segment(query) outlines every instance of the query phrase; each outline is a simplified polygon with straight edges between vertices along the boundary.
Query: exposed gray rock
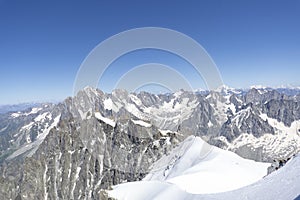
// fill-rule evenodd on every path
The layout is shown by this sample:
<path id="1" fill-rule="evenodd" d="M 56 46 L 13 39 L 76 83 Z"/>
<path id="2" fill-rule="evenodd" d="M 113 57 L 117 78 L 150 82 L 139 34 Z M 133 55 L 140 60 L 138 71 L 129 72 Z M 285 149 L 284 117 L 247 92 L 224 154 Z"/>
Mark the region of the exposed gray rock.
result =
<path id="1" fill-rule="evenodd" d="M 269 101 L 262 106 L 262 112 L 267 113 L 268 116 L 272 118 L 277 119 L 279 122 L 283 122 L 286 126 L 290 126 L 293 121 L 298 120 L 300 119 L 300 102 L 295 101 L 291 100 L 285 100 L 281 99 L 279 100 L 277 99 L 273 99 Z"/>
<path id="2" fill-rule="evenodd" d="M 221 128 L 220 133 L 221 136 L 225 136 L 230 143 L 232 141 L 236 138 L 242 133 L 246 133 L 254 135 L 255 137 L 259 137 L 267 133 L 272 134 L 274 134 L 274 128 L 271 126 L 265 121 L 259 117 L 259 113 L 254 109 L 252 104 L 251 103 L 246 106 L 236 115 L 229 117 L 227 121 L 225 122 Z"/>

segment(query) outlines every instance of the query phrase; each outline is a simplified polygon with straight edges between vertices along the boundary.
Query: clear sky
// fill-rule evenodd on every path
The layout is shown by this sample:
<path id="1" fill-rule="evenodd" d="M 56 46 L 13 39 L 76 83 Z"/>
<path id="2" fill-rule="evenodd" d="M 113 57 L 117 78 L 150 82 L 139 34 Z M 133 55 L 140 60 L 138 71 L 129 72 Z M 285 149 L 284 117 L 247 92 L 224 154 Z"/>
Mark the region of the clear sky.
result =
<path id="1" fill-rule="evenodd" d="M 75 76 L 82 62 L 91 50 L 102 41 L 115 34 L 129 29 L 149 26 L 170 28 L 181 32 L 193 38 L 203 46 L 214 60 L 219 69 L 225 84 L 234 87 L 243 88 L 258 84 L 270 86 L 289 85 L 300 86 L 300 0 L 275 1 L 254 0 L 240 1 L 227 0 L 163 1 L 81 1 L 67 0 L 63 1 L 49 0 L 45 1 L 33 0 L 0 0 L 0 104 L 9 104 L 33 101 L 62 100 L 66 97 L 72 95 Z M 127 70 L 135 65 L 150 62 L 159 62 L 171 65 L 173 64 L 179 72 L 181 61 L 166 52 L 150 51 L 137 52 L 121 57 L 114 65 L 126 66 Z M 109 91 L 113 81 L 118 79 L 123 73 L 119 66 L 108 70 L 102 82 L 107 84 L 102 90 Z M 192 70 L 184 70 L 185 75 L 191 81 L 194 87 L 205 87 L 201 81 L 197 82 Z"/>

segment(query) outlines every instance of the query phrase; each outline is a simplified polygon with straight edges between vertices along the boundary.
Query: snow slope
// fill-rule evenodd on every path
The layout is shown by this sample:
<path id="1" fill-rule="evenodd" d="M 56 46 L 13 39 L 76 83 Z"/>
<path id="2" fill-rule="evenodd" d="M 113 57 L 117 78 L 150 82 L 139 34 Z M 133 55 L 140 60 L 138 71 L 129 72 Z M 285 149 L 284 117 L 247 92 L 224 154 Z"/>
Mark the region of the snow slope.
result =
<path id="1" fill-rule="evenodd" d="M 253 183 L 259 180 L 267 174 L 268 163 L 261 163 L 250 160 L 244 159 L 233 153 L 211 146 L 198 137 L 190 136 L 168 155 L 163 157 L 153 165 L 151 172 L 147 175 L 143 181 L 132 183 L 127 183 L 115 186 L 113 191 L 109 191 L 110 196 L 120 199 L 153 199 L 154 195 L 159 195 L 159 199 L 182 199 L 182 195 L 193 194 L 199 194 L 216 193 L 228 191 L 240 188 Z"/>
<path id="2" fill-rule="evenodd" d="M 135 120 L 131 119 L 132 122 L 136 124 L 141 126 L 148 127 L 148 128 L 152 126 L 152 125 L 148 123 L 141 120 Z"/>
<path id="3" fill-rule="evenodd" d="M 274 200 L 272 199 L 281 200 L 293 200 L 300 196 L 300 154 L 292 159 L 283 167 L 264 178 L 253 184 L 240 189 L 224 193 L 215 194 L 206 196 L 202 199 L 245 199 L 268 200 Z M 186 199 L 200 199 L 196 196 L 192 196 Z"/>
<path id="4" fill-rule="evenodd" d="M 96 112 L 95 113 L 95 117 L 98 119 L 111 126 L 114 127 L 116 126 L 116 122 L 111 119 L 103 117 L 101 114 L 102 113 Z"/>

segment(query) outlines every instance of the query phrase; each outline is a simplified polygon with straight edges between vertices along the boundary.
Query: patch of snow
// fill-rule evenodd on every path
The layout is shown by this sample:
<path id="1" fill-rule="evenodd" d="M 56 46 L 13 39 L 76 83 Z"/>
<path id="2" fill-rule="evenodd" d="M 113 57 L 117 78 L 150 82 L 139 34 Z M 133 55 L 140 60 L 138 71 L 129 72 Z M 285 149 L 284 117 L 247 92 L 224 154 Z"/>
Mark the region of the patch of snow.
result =
<path id="1" fill-rule="evenodd" d="M 209 119 L 208 126 L 208 127 L 212 127 L 213 125 L 211 121 Z"/>
<path id="2" fill-rule="evenodd" d="M 90 144 L 93 146 L 95 144 L 96 140 L 93 139 L 93 141 L 92 139 Z"/>
<path id="3" fill-rule="evenodd" d="M 29 113 L 26 113 L 23 115 L 28 116 L 29 115 L 38 113 L 41 109 L 42 111 L 42 108 L 38 108 L 34 107 L 34 109 L 33 107 Z"/>
<path id="4" fill-rule="evenodd" d="M 206 97 L 205 99 L 209 99 L 213 97 L 212 96 L 210 92 Z"/>
<path id="5" fill-rule="evenodd" d="M 231 110 L 234 115 L 236 113 L 236 109 L 234 104 L 233 103 L 229 103 L 228 105 L 227 103 L 227 108 Z"/>
<path id="6" fill-rule="evenodd" d="M 78 109 L 78 111 L 82 120 L 84 120 L 86 118 L 85 115 L 81 109 Z"/>
<path id="7" fill-rule="evenodd" d="M 163 130 L 159 129 L 160 133 L 164 136 L 167 136 L 169 132 L 170 133 L 175 133 L 173 131 L 169 130 Z"/>
<path id="8" fill-rule="evenodd" d="M 39 115 L 33 120 L 36 122 L 41 122 L 45 121 L 46 117 L 47 118 L 51 119 L 51 113 L 47 112 L 44 113 Z"/>
<path id="9" fill-rule="evenodd" d="M 34 122 L 30 122 L 30 123 L 24 126 L 19 130 L 21 131 L 30 130 L 34 124 Z"/>
<path id="10" fill-rule="evenodd" d="M 78 178 L 79 178 L 79 174 L 81 170 L 81 167 L 77 167 L 76 172 L 74 178 L 73 185 L 71 191 L 71 199 L 74 199 L 74 192 Z"/>
<path id="11" fill-rule="evenodd" d="M 135 124 L 146 127 L 148 128 L 152 126 L 152 125 L 148 123 L 141 120 L 135 120 L 131 119 L 131 121 Z"/>
<path id="12" fill-rule="evenodd" d="M 89 115 L 88 117 L 88 113 L 92 113 L 92 108 L 88 108 L 90 109 L 86 112 L 84 112 L 80 109 L 78 109 L 78 111 L 82 120 L 89 119 L 90 119 L 91 116 Z"/>
<path id="13" fill-rule="evenodd" d="M 72 151 L 68 150 L 68 153 L 72 155 L 75 151 L 75 150 Z"/>
<path id="14" fill-rule="evenodd" d="M 136 96 L 132 94 L 129 95 L 129 96 L 132 101 L 138 106 L 142 106 L 143 105 L 140 99 Z"/>
<path id="15" fill-rule="evenodd" d="M 29 134 L 27 134 L 26 137 L 26 141 L 27 143 L 31 143 L 32 142 Z"/>
<path id="16" fill-rule="evenodd" d="M 179 98 L 183 93 L 183 91 L 181 90 L 178 91 L 173 94 L 173 95 L 175 98 Z"/>
<path id="17" fill-rule="evenodd" d="M 109 97 L 107 100 L 106 98 L 103 102 L 104 106 L 104 109 L 108 110 L 112 110 L 113 106 L 113 103 L 111 99 Z"/>
<path id="18" fill-rule="evenodd" d="M 103 117 L 101 114 L 102 113 L 96 112 L 95 113 L 95 117 L 98 119 L 111 126 L 114 127 L 116 126 L 116 122 L 111 119 Z"/>
<path id="19" fill-rule="evenodd" d="M 235 121 L 237 128 L 240 124 L 240 120 L 243 119 L 247 119 L 249 116 L 251 112 L 251 107 L 247 107 L 246 109 L 241 110 L 238 112 L 236 114 L 232 120 L 233 121 Z"/>
<path id="20" fill-rule="evenodd" d="M 225 136 L 220 136 L 215 138 L 223 142 L 228 146 L 230 144 Z"/>
<path id="21" fill-rule="evenodd" d="M 145 113 L 144 113 L 137 108 L 135 104 L 129 103 L 127 104 L 126 105 L 126 110 L 138 118 L 141 119 L 147 120 L 148 118 Z"/>
<path id="22" fill-rule="evenodd" d="M 153 141 L 152 145 L 153 143 L 153 146 L 158 147 L 160 146 L 159 140 L 154 140 L 156 141 Z"/>
<path id="23" fill-rule="evenodd" d="M 45 170 L 43 176 L 44 191 L 44 199 L 47 200 L 48 199 L 47 184 L 47 175 L 48 167 L 46 163 L 45 166 Z"/>
<path id="24" fill-rule="evenodd" d="M 81 167 L 77 167 L 76 173 L 75 175 L 75 179 L 76 181 L 79 177 L 79 174 L 81 170 Z"/>
<path id="25" fill-rule="evenodd" d="M 170 140 L 170 137 L 166 137 L 166 143 L 167 145 L 171 145 L 172 144 Z"/>
<path id="26" fill-rule="evenodd" d="M 96 88 L 90 87 L 91 86 L 86 86 L 84 89 L 84 90 L 88 96 L 89 97 L 91 97 L 93 95 L 98 96 L 99 94 Z"/>
<path id="27" fill-rule="evenodd" d="M 254 85 L 250 86 L 250 89 L 267 89 L 267 87 L 262 85 Z"/>
<path id="28" fill-rule="evenodd" d="M 235 99 L 241 104 L 243 104 L 243 101 L 241 99 L 237 98 Z"/>
<path id="29" fill-rule="evenodd" d="M 13 113 L 12 112 L 11 117 L 16 118 L 21 116 L 22 115 L 21 112 L 17 112 L 19 113 Z"/>

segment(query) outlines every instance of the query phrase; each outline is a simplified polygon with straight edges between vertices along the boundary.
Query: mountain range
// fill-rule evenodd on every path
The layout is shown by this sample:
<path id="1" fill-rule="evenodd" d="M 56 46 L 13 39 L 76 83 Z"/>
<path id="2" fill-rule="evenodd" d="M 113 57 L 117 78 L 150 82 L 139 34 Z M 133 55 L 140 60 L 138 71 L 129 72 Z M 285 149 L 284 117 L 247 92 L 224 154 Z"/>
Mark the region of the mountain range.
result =
<path id="1" fill-rule="evenodd" d="M 239 194 L 227 190 L 239 191 L 238 187 L 246 186 L 243 191 L 248 192 L 249 184 L 265 185 L 268 178 L 274 176 L 272 180 L 284 175 L 279 170 L 262 179 L 267 173 L 270 162 L 287 160 L 300 152 L 300 90 L 294 89 L 254 87 L 248 90 L 235 89 L 224 86 L 215 91 L 202 91 L 190 92 L 182 90 L 174 93 L 164 94 L 152 94 L 147 92 L 131 93 L 120 89 L 108 94 L 94 88 L 88 87 L 58 104 L 46 103 L 38 104 L 28 108 L 6 111 L 0 114 L 0 199 L 106 199 L 111 194 L 109 190 L 121 183 L 136 181 L 159 184 L 169 192 L 172 183 L 172 191 L 180 191 L 180 195 L 189 195 L 181 191 L 200 193 L 196 188 L 183 188 L 190 180 L 188 174 L 204 176 L 201 172 L 203 165 L 202 150 L 207 151 L 207 166 L 225 165 L 224 170 L 231 168 L 241 172 L 240 176 L 249 177 L 242 183 L 236 182 L 234 186 L 225 189 L 213 190 L 209 187 L 200 191 L 202 196 L 206 193 L 226 192 L 229 198 Z M 208 180 L 220 181 L 222 173 L 215 173 Z M 299 160 L 297 156 L 286 165 L 293 168 Z M 288 171 L 300 174 L 299 167 Z M 215 172 L 220 170 L 220 167 L 210 168 Z M 187 151 L 195 146 L 194 150 L 184 156 Z M 215 197 L 205 194 L 208 200 Z M 174 167 L 182 168 L 174 171 Z M 191 199 L 198 197 L 192 195 Z M 194 142 L 190 142 L 192 137 Z"/>

